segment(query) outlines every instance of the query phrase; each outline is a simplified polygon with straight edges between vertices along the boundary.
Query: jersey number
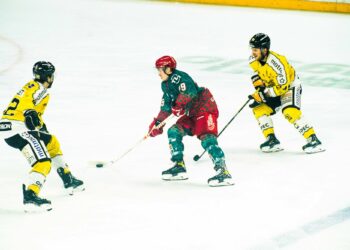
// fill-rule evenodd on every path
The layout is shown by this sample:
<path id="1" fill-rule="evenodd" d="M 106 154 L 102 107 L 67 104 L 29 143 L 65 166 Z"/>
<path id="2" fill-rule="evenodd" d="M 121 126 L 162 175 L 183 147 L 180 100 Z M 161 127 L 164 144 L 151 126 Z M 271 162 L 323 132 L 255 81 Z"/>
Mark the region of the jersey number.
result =
<path id="1" fill-rule="evenodd" d="M 187 91 L 186 90 L 186 84 L 185 83 L 181 83 L 179 86 L 179 90 L 183 92 Z"/>
<path id="2" fill-rule="evenodd" d="M 14 113 L 10 111 L 12 110 L 16 110 L 17 107 L 19 103 L 19 100 L 16 98 L 14 98 L 11 103 L 7 110 L 4 111 L 4 115 L 11 116 L 15 115 L 14 114 Z M 11 104 L 14 104 L 12 107 Z"/>

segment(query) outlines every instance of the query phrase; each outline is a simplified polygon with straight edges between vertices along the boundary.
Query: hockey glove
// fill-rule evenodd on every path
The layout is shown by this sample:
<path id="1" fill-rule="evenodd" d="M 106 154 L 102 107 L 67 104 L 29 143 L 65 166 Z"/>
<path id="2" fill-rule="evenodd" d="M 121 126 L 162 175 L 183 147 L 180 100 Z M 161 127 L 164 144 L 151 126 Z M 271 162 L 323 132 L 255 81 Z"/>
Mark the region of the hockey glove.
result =
<path id="1" fill-rule="evenodd" d="M 29 109 L 24 112 L 25 122 L 26 127 L 30 130 L 34 130 L 37 128 L 35 127 L 40 127 L 41 125 L 40 119 L 37 112 L 33 109 Z"/>
<path id="2" fill-rule="evenodd" d="M 149 127 L 149 131 L 148 131 L 150 136 L 153 137 L 154 137 L 163 133 L 163 129 L 164 125 L 159 128 L 154 128 L 157 126 L 162 122 L 160 121 L 155 118 L 154 119 L 150 125 Z"/>
<path id="3" fill-rule="evenodd" d="M 176 116 L 178 117 L 184 115 L 185 113 L 185 109 L 182 108 L 178 106 L 173 106 L 172 109 L 172 113 Z"/>
<path id="4" fill-rule="evenodd" d="M 264 88 L 265 86 L 264 82 L 263 82 L 260 77 L 256 72 L 251 78 L 254 88 L 258 90 L 259 89 Z"/>
<path id="5" fill-rule="evenodd" d="M 247 97 L 250 98 L 248 99 L 254 100 L 259 103 L 263 103 L 266 102 L 266 96 L 264 92 L 260 91 L 256 92 L 255 92 Z"/>
<path id="6" fill-rule="evenodd" d="M 261 104 L 262 103 L 266 102 L 266 95 L 261 91 L 257 91 L 247 97 L 251 100 L 254 100 L 254 102 L 250 104 L 249 105 L 250 108 L 253 108 Z"/>
<path id="7" fill-rule="evenodd" d="M 44 123 L 39 130 L 41 132 L 49 134 L 49 132 L 45 123 Z"/>

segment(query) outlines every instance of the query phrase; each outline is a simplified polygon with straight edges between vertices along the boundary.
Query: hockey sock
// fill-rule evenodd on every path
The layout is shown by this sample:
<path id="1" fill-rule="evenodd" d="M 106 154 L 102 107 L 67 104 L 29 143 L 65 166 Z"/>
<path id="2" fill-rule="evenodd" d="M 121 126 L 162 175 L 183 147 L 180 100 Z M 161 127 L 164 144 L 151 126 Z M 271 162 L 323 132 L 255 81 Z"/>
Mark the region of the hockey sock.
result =
<path id="1" fill-rule="evenodd" d="M 294 126 L 305 139 L 309 138 L 311 135 L 315 134 L 315 132 L 312 126 L 309 124 L 308 123 L 303 116 L 302 117 L 294 122 Z"/>
<path id="2" fill-rule="evenodd" d="M 274 132 L 273 123 L 271 117 L 266 115 L 263 115 L 256 120 L 258 120 L 259 126 L 265 137 L 266 139 L 270 134 L 274 134 Z"/>
<path id="3" fill-rule="evenodd" d="M 212 160 L 215 165 L 221 165 L 225 164 L 225 158 L 224 153 L 220 147 L 218 145 L 217 138 L 216 136 L 211 134 L 207 134 L 201 138 L 201 144 L 203 148 L 207 151 Z"/>
<path id="4" fill-rule="evenodd" d="M 67 164 L 66 164 L 64 159 L 62 155 L 59 155 L 53 158 L 52 159 L 52 164 L 56 169 L 57 170 L 59 168 L 63 168 L 64 170 L 65 175 L 66 173 L 70 173 L 70 170 Z"/>
<path id="5" fill-rule="evenodd" d="M 168 131 L 168 138 L 171 155 L 171 161 L 176 162 L 182 161 L 183 159 L 184 144 L 182 143 L 182 139 L 184 135 L 184 131 L 176 125 L 173 125 Z"/>
<path id="6" fill-rule="evenodd" d="M 43 174 L 36 172 L 31 172 L 29 175 L 29 177 L 27 187 L 28 190 L 32 190 L 32 191 L 37 194 L 41 191 L 40 190 L 46 179 L 46 178 Z"/>

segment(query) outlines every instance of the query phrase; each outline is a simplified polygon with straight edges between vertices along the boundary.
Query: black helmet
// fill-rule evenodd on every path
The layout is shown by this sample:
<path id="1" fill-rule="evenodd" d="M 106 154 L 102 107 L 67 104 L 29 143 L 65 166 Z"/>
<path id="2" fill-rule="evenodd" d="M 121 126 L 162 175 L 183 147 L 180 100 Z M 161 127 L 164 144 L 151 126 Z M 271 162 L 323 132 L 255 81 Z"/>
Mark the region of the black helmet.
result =
<path id="1" fill-rule="evenodd" d="M 51 79 L 55 71 L 55 68 L 53 64 L 49 62 L 43 61 L 39 61 L 34 64 L 33 69 L 34 80 L 36 80 L 42 83 L 46 82 L 48 79 L 49 76 Z"/>
<path id="2" fill-rule="evenodd" d="M 263 33 L 257 33 L 250 39 L 249 43 L 251 48 L 261 48 L 261 49 L 265 48 L 269 50 L 271 42 L 269 36 Z"/>

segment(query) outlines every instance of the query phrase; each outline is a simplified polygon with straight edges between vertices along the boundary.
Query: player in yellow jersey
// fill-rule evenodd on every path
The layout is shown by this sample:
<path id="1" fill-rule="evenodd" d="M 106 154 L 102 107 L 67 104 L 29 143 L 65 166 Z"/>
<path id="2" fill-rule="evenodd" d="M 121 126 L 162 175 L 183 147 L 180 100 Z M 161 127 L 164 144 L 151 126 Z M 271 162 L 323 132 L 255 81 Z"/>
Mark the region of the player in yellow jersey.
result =
<path id="1" fill-rule="evenodd" d="M 259 33 L 250 38 L 250 46 L 252 50 L 252 54 L 250 58 L 250 65 L 254 72 L 252 79 L 253 84 L 257 91 L 248 97 L 255 101 L 250 105 L 264 135 L 267 140 L 259 146 L 263 152 L 277 152 L 283 150 L 278 139 L 276 138 L 272 120 L 270 116 L 281 110 L 284 116 L 298 131 L 308 142 L 301 148 L 307 153 L 314 153 L 321 152 L 325 150 L 316 135 L 313 127 L 303 116 L 301 110 L 301 98 L 302 90 L 301 83 L 294 69 L 289 63 L 285 57 L 270 50 L 270 38 L 265 34 Z"/>
<path id="2" fill-rule="evenodd" d="M 72 194 L 74 190 L 84 190 L 83 182 L 72 175 L 63 157 L 59 142 L 55 136 L 49 133 L 42 117 L 50 97 L 49 91 L 54 80 L 55 67 L 49 62 L 41 61 L 34 64 L 33 71 L 34 79 L 29 82 L 16 94 L 7 108 L 3 113 L 0 123 L 0 136 L 4 138 L 7 144 L 12 147 L 20 150 L 28 161 L 32 168 L 29 174 L 27 185 L 23 184 L 23 193 L 24 197 L 23 202 L 25 206 L 25 211 L 36 210 L 52 210 L 51 202 L 38 196 L 39 192 L 43 185 L 53 165 L 56 169 L 63 182 L 65 188 Z"/>

